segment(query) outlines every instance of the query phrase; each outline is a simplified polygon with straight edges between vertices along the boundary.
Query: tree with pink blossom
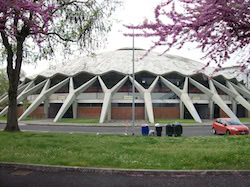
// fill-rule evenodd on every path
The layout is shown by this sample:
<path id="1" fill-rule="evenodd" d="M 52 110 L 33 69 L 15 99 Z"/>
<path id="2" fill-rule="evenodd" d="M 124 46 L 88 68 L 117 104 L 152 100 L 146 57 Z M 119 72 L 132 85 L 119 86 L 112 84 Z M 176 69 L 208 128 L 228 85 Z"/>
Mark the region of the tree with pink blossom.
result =
<path id="1" fill-rule="evenodd" d="M 121 3 L 114 0 L 71 0 L 0 0 L 0 43 L 1 59 L 7 61 L 7 72 L 9 81 L 8 102 L 9 106 L 7 123 L 5 131 L 19 131 L 17 116 L 17 97 L 21 67 L 23 63 L 32 63 L 49 57 L 53 57 L 57 48 L 63 49 L 63 54 L 70 54 L 73 50 L 83 50 L 97 48 L 105 38 L 107 32 L 109 32 L 111 27 L 111 16 L 115 9 Z"/>
<path id="2" fill-rule="evenodd" d="M 206 66 L 213 62 L 217 63 L 218 69 L 233 55 L 240 54 L 241 56 L 238 61 L 242 71 L 248 67 L 250 63 L 250 0 L 165 0 L 165 2 L 157 6 L 154 11 L 155 16 L 153 21 L 145 20 L 142 24 L 136 25 L 126 25 L 127 28 L 136 30 L 135 34 L 124 34 L 129 36 L 158 38 L 153 43 L 152 47 L 147 51 L 149 52 L 153 49 L 159 46 L 166 46 L 164 53 L 174 47 L 179 49 L 183 47 L 186 42 L 192 42 L 197 43 L 197 48 L 200 48 L 205 55 L 204 55 L 203 59 L 207 58 L 209 61 Z"/>

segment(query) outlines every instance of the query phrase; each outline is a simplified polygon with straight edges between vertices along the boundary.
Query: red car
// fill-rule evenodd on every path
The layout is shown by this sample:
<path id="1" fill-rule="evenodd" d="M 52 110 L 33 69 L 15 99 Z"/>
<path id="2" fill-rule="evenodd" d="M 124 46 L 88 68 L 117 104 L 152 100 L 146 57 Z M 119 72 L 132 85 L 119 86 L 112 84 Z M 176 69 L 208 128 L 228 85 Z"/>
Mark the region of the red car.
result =
<path id="1" fill-rule="evenodd" d="M 218 118 L 213 122 L 212 129 L 213 134 L 221 134 L 234 135 L 238 135 L 249 134 L 249 130 L 247 126 L 244 125 L 239 121 L 235 119 L 229 118 Z"/>

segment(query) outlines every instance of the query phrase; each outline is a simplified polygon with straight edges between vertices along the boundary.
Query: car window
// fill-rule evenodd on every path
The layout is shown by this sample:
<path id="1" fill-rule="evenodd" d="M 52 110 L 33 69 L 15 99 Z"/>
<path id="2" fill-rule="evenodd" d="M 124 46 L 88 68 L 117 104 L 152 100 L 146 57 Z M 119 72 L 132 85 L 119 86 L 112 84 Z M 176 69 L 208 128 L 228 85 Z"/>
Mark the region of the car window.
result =
<path id="1" fill-rule="evenodd" d="M 240 122 L 236 120 L 227 120 L 227 123 L 230 125 L 241 125 L 241 122 Z"/>
<path id="2" fill-rule="evenodd" d="M 220 121 L 221 124 L 225 124 L 225 121 L 223 120 Z"/>

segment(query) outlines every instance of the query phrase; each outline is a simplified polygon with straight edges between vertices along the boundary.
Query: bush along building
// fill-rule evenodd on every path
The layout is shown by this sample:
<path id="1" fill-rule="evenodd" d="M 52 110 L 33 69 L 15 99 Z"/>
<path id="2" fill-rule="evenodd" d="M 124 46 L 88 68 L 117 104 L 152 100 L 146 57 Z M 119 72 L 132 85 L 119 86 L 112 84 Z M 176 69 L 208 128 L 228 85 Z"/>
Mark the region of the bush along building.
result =
<path id="1" fill-rule="evenodd" d="M 19 120 L 24 120 L 29 116 L 43 119 L 52 118 L 54 122 L 64 118 L 97 118 L 101 124 L 112 119 L 119 120 L 130 120 L 132 115 L 132 49 L 126 48 L 114 51 L 102 53 L 94 56 L 86 56 L 66 63 L 59 66 L 55 69 L 49 69 L 36 76 L 26 78 L 23 83 L 19 87 L 19 94 L 17 99 L 19 104 L 18 112 Z M 213 119 L 219 117 L 230 117 L 234 118 L 245 117 L 249 117 L 250 106 L 249 102 L 250 98 L 250 91 L 244 86 L 242 78 L 238 76 L 235 68 L 227 68 L 215 73 L 213 68 L 208 67 L 202 72 L 200 71 L 204 65 L 198 62 L 178 56 L 168 55 L 160 55 L 156 53 L 149 53 L 146 57 L 141 58 L 147 51 L 135 48 L 135 120 L 148 120 L 153 124 L 155 119 L 179 118 L 182 119 L 193 119 L 197 122 L 201 123 L 203 119 Z M 2 116 L 7 114 L 8 107 L 5 107 L 0 114 Z M 7 100 L 7 97 L 2 97 L 1 102 Z"/>

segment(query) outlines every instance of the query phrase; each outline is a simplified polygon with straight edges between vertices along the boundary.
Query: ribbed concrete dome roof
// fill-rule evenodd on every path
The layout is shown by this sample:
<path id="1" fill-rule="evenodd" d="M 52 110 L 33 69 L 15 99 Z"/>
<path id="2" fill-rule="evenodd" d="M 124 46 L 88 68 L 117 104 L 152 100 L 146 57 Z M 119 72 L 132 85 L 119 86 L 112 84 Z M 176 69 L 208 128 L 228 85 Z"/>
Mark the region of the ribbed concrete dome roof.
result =
<path id="1" fill-rule="evenodd" d="M 46 77 L 50 77 L 58 73 L 64 74 L 68 76 L 72 76 L 80 72 L 87 72 L 99 75 L 111 71 L 116 71 L 125 74 L 132 74 L 132 49 L 128 48 L 124 48 L 114 51 L 101 53 L 94 56 L 86 56 L 73 60 L 69 61 L 65 64 L 57 65 L 57 69 L 49 69 L 42 72 L 38 75 Z M 178 72 L 184 75 L 191 75 L 195 74 L 204 67 L 204 64 L 196 61 L 181 57 L 172 55 L 161 55 L 161 56 L 157 53 L 152 52 L 142 59 L 140 59 L 144 54 L 145 56 L 146 51 L 142 49 L 135 49 L 135 72 L 146 71 L 159 75 L 160 75 L 172 72 Z M 223 72 L 214 74 L 212 75 L 215 76 L 222 74 L 225 78 L 230 79 L 234 78 L 234 76 L 231 72 L 227 72 Z M 211 77 L 211 73 L 215 70 L 209 67 L 203 73 Z M 33 79 L 37 76 L 29 77 L 29 78 Z"/>

